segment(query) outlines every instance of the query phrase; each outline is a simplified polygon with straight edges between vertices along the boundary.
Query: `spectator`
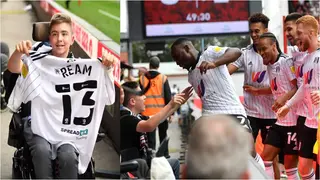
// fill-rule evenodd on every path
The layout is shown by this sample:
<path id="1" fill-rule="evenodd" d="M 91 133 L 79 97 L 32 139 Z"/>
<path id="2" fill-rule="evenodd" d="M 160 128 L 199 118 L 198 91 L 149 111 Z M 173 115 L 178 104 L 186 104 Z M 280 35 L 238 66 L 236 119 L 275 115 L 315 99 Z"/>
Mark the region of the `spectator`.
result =
<path id="1" fill-rule="evenodd" d="M 69 9 L 70 5 L 70 0 L 66 0 L 65 4 L 66 2 L 66 8 Z"/>
<path id="2" fill-rule="evenodd" d="M 250 157 L 251 143 L 249 138 L 250 134 L 234 120 L 228 116 L 218 115 L 213 116 L 208 116 L 202 117 L 196 121 L 191 130 L 190 136 L 189 137 L 186 164 L 186 178 L 195 179 L 250 179 L 248 159 Z"/>
<path id="3" fill-rule="evenodd" d="M 159 72 L 158 71 L 160 63 L 160 59 L 155 56 L 150 59 L 149 67 L 149 71 L 140 77 L 140 86 L 143 90 L 146 96 L 145 104 L 147 108 L 141 114 L 145 116 L 150 116 L 154 115 L 159 112 L 166 105 L 170 102 L 171 98 L 171 92 L 169 84 L 167 77 Z M 169 121 L 165 120 L 158 126 L 159 132 L 160 144 L 164 140 L 167 135 L 168 123 Z M 149 145 L 150 148 L 155 149 L 156 145 L 156 138 L 155 131 L 148 133 Z M 165 157 L 170 157 L 168 148 L 165 153 Z"/>
<path id="4" fill-rule="evenodd" d="M 142 93 L 138 83 L 134 81 L 131 82 L 127 82 L 122 85 L 124 92 L 124 97 L 123 108 L 120 112 L 121 118 L 120 117 L 121 147 L 121 151 L 123 152 L 126 150 L 134 149 L 134 153 L 126 153 L 130 154 L 130 158 L 122 155 L 123 160 L 126 161 L 139 158 L 145 159 L 149 164 L 151 159 L 148 148 L 148 137 L 146 136 L 146 132 L 151 132 L 155 130 L 161 122 L 167 118 L 170 114 L 174 113 L 179 106 L 184 103 L 191 97 L 192 87 L 187 88 L 183 91 L 184 95 L 180 94 L 176 95 L 171 101 L 156 114 L 150 117 L 139 114 L 144 111 L 145 107 L 144 102 L 146 98 Z M 179 178 L 179 160 L 170 158 L 168 160 L 175 174 L 176 178 Z"/>
<path id="5" fill-rule="evenodd" d="M 10 56 L 9 45 L 8 47 L 7 43 L 3 42 L 0 42 L 0 46 L 1 52 L 0 53 L 3 54 L 5 54 L 8 58 Z"/>

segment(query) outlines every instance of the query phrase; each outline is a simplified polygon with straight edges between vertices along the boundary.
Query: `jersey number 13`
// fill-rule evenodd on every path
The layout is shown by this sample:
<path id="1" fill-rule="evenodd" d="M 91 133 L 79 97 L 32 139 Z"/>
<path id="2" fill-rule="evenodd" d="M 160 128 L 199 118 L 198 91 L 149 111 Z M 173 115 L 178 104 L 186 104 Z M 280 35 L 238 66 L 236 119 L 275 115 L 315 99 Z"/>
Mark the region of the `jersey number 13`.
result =
<path id="1" fill-rule="evenodd" d="M 56 85 L 55 88 L 56 92 L 64 94 L 62 95 L 63 109 L 63 117 L 62 124 L 68 125 L 71 124 L 71 117 L 72 111 L 71 96 L 67 93 L 71 93 L 71 89 L 70 84 L 63 84 L 59 85 Z M 93 80 L 88 80 L 90 81 L 81 82 L 72 84 L 75 91 L 80 91 L 84 89 L 91 89 L 93 90 L 97 88 L 97 81 Z M 92 120 L 94 108 L 92 106 L 90 109 L 90 113 L 88 117 L 74 117 L 73 122 L 76 125 L 80 125 L 85 126 L 89 124 L 90 124 L 91 120 Z M 82 100 L 82 105 L 85 106 L 91 106 L 95 105 L 95 101 L 91 99 L 91 97 L 94 92 L 94 91 L 87 90 Z"/>

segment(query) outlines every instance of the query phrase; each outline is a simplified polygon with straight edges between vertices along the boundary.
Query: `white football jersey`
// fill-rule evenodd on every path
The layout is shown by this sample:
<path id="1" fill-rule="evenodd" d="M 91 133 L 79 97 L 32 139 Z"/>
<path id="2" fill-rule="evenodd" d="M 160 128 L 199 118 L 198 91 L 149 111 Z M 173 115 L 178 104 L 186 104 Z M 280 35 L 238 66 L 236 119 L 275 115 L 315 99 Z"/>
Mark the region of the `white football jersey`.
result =
<path id="1" fill-rule="evenodd" d="M 23 56 L 24 63 L 21 74 L 10 97 L 9 106 L 13 111 L 17 110 L 22 102 L 32 101 L 31 114 L 31 128 L 34 134 L 41 136 L 53 145 L 55 150 L 63 144 L 70 144 L 74 146 L 79 153 L 79 172 L 83 174 L 86 170 L 91 158 L 105 106 L 113 104 L 115 100 L 115 89 L 112 68 L 107 70 L 100 60 L 71 58 L 61 58 L 37 52 L 31 52 L 29 57 Z"/>
<path id="2" fill-rule="evenodd" d="M 226 65 L 222 65 L 216 68 L 207 70 L 206 74 L 201 75 L 199 67 L 203 61 L 208 61 L 213 62 L 219 57 L 223 55 L 227 49 L 226 47 L 209 46 L 200 56 L 197 64 L 195 69 L 189 71 L 188 76 L 188 80 L 190 84 L 194 87 L 194 89 L 202 101 L 203 113 L 204 115 L 209 114 L 235 114 L 246 116 L 245 110 L 241 103 L 239 98 L 236 93 L 234 85 L 231 77 L 229 73 Z"/>
<path id="3" fill-rule="evenodd" d="M 270 64 L 267 66 L 267 70 L 269 75 L 270 81 L 270 86 L 275 100 L 282 96 L 294 88 L 294 85 L 290 82 L 295 79 L 297 79 L 296 78 L 293 71 L 294 67 L 292 58 L 284 54 L 280 54 L 282 55 L 279 55 L 277 60 L 274 64 Z M 294 111 L 290 111 L 286 116 L 282 118 L 278 118 L 276 124 L 283 126 L 295 126 L 297 122 L 297 116 Z"/>
<path id="4" fill-rule="evenodd" d="M 287 103 L 287 105 L 291 106 L 297 104 L 301 102 L 301 100 L 306 99 L 308 108 L 307 114 L 307 118 L 311 119 L 317 119 L 319 122 L 320 116 L 320 107 L 318 106 L 314 106 L 312 103 L 311 99 L 311 95 L 310 95 L 312 91 L 319 91 L 320 89 L 320 49 L 317 50 L 311 53 L 309 53 L 305 56 L 305 60 L 303 66 L 303 83 L 299 88 L 297 92 Z M 309 127 L 316 127 L 316 124 L 308 124 Z"/>
<path id="5" fill-rule="evenodd" d="M 297 46 L 289 46 L 288 49 L 289 55 L 290 53 L 293 59 L 295 72 L 295 73 L 297 80 L 298 87 L 300 87 L 302 84 L 303 86 L 303 71 L 305 60 L 306 60 L 307 52 L 300 52 Z M 307 98 L 304 98 L 302 101 L 297 104 L 296 105 L 296 109 L 295 111 L 297 115 L 301 116 L 306 117 L 305 125 L 308 127 L 313 128 L 317 128 L 317 122 L 315 117 L 310 118 L 307 114 L 308 114 L 308 104 L 306 103 L 310 103 Z"/>
<path id="6" fill-rule="evenodd" d="M 249 85 L 258 88 L 264 88 L 269 87 L 269 77 L 267 71 L 267 66 L 264 65 L 262 57 L 255 51 L 252 44 L 245 48 L 242 49 L 243 53 L 241 57 L 236 61 L 232 64 L 238 68 L 244 68 L 244 85 Z M 272 94 L 268 95 L 263 95 L 255 96 L 250 93 L 243 91 L 244 99 L 244 105 L 247 115 L 257 118 L 266 119 L 275 119 L 276 117 L 275 113 L 272 110 L 272 106 L 274 102 Z"/>
<path id="7" fill-rule="evenodd" d="M 306 53 L 304 52 L 300 52 L 297 46 L 288 46 L 288 54 L 293 58 L 294 66 L 294 71 L 296 76 L 297 82 L 298 87 L 302 86 L 303 66 Z M 296 105 L 296 114 L 300 116 L 306 117 L 307 107 L 306 100 L 303 100 L 302 102 Z"/>
<path id="8" fill-rule="evenodd" d="M 36 42 L 36 43 L 32 45 L 32 49 L 33 51 L 42 52 L 48 52 L 52 50 L 52 48 L 49 43 L 43 42 Z"/>

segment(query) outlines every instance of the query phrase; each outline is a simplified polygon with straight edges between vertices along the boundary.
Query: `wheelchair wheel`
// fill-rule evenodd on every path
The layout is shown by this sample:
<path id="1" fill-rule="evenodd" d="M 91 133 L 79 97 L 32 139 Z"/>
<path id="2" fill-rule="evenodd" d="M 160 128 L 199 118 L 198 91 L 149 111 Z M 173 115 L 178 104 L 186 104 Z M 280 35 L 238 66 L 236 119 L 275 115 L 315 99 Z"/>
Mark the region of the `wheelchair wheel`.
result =
<path id="1" fill-rule="evenodd" d="M 21 154 L 22 154 L 20 150 L 16 150 L 14 154 L 14 157 L 11 159 L 13 160 L 12 167 L 12 179 L 22 179 L 22 173 L 20 169 L 21 165 L 20 160 Z"/>
<path id="2" fill-rule="evenodd" d="M 19 167 L 20 166 L 16 167 L 16 166 L 13 162 L 12 169 L 12 179 L 22 179 L 22 174 Z"/>

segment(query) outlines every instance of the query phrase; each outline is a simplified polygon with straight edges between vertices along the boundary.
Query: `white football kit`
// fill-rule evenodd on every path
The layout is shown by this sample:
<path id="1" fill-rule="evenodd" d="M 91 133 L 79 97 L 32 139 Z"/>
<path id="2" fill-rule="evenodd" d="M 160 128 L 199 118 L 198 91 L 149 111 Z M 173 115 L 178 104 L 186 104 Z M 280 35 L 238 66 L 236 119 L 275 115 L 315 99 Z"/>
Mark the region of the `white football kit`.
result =
<path id="1" fill-rule="evenodd" d="M 320 116 L 320 107 L 318 106 L 313 105 L 311 99 L 311 92 L 314 91 L 319 91 L 320 89 L 320 49 L 319 49 L 315 51 L 306 55 L 305 58 L 302 70 L 303 75 L 302 79 L 303 79 L 302 83 L 303 83 L 299 88 L 295 95 L 286 103 L 290 107 L 297 104 L 303 100 L 304 99 L 306 99 L 308 103 L 307 102 L 308 107 L 307 118 L 311 118 L 315 117 L 319 122 Z"/>
<path id="2" fill-rule="evenodd" d="M 267 72 L 267 66 L 263 64 L 263 60 L 261 56 L 255 51 L 252 44 L 246 48 L 242 49 L 243 53 L 236 61 L 231 63 L 238 68 L 244 68 L 244 85 L 249 85 L 258 88 L 264 88 L 269 87 L 269 76 Z M 268 95 L 262 95 L 256 96 L 243 90 L 244 100 L 244 105 L 247 115 L 252 117 L 264 119 L 275 119 L 276 117 L 275 113 L 272 110 L 272 106 L 274 102 L 272 94 Z"/>
<path id="3" fill-rule="evenodd" d="M 23 59 L 22 75 L 18 78 L 14 89 L 10 97 L 8 105 L 13 111 L 17 111 L 22 103 L 32 102 L 31 113 L 31 128 L 34 133 L 44 138 L 53 146 L 55 151 L 60 146 L 64 144 L 72 144 L 79 153 L 79 172 L 80 174 L 85 172 L 90 161 L 92 155 L 105 106 L 113 104 L 115 100 L 115 89 L 112 68 L 108 69 L 98 60 L 90 59 L 66 58 L 60 58 L 38 52 L 30 52 L 30 56 L 24 56 Z"/>
<path id="4" fill-rule="evenodd" d="M 267 68 L 267 69 L 269 76 L 270 81 L 270 85 L 274 99 L 275 100 L 276 100 L 280 97 L 286 94 L 286 93 L 294 88 L 294 85 L 290 82 L 295 79 L 297 79 L 296 78 L 293 71 L 294 67 L 292 58 L 291 58 L 284 54 L 279 54 L 277 61 L 273 64 L 269 64 Z M 295 112 L 291 111 L 283 118 L 278 118 L 276 124 L 282 126 L 296 126 L 297 120 L 297 116 Z"/>
<path id="5" fill-rule="evenodd" d="M 245 110 L 239 99 L 238 95 L 236 93 L 234 85 L 231 77 L 229 73 L 226 65 L 222 65 L 213 69 L 209 69 L 206 73 L 201 75 L 199 67 L 203 61 L 213 62 L 219 57 L 223 55 L 227 49 L 226 47 L 209 46 L 200 56 L 197 64 L 195 69 L 189 71 L 188 76 L 188 81 L 194 88 L 199 97 L 201 98 L 203 107 L 203 115 L 212 114 L 219 114 L 242 115 L 247 117 Z"/>
<path id="6" fill-rule="evenodd" d="M 297 46 L 289 46 L 288 49 L 289 54 L 291 54 L 293 59 L 294 64 L 295 74 L 297 79 L 297 83 L 298 87 L 302 86 L 303 84 L 303 71 L 306 58 L 307 54 L 306 52 L 300 52 Z M 304 98 L 300 103 L 296 104 L 296 109 L 295 111 L 297 115 L 304 117 L 306 117 L 305 125 L 310 128 L 318 128 L 318 124 L 316 118 L 317 117 L 308 117 L 308 106 L 310 106 L 311 105 L 307 103 L 312 103 L 306 98 Z"/>

